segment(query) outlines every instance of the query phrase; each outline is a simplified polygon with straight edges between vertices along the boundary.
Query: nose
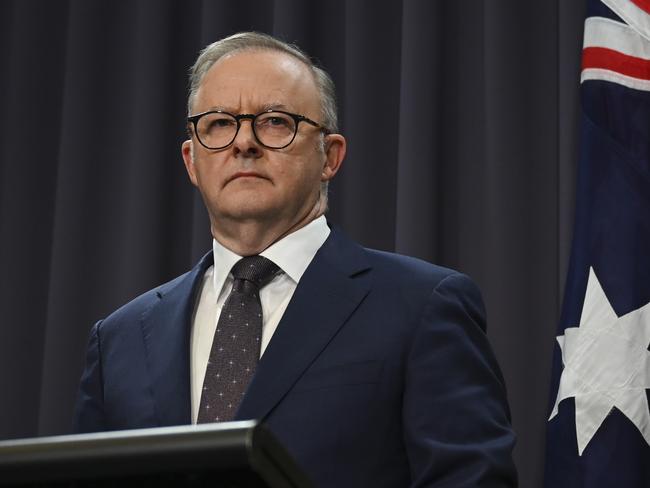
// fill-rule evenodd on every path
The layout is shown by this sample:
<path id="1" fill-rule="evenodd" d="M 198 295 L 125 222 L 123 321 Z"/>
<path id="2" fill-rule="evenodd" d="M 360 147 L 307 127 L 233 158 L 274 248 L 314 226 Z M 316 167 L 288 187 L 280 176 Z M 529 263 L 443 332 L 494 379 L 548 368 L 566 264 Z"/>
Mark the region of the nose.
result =
<path id="1" fill-rule="evenodd" d="M 255 136 L 253 131 L 252 120 L 250 119 L 241 119 L 239 130 L 233 142 L 233 149 L 235 156 L 240 155 L 247 157 L 260 157 L 262 152 L 261 147 Z"/>

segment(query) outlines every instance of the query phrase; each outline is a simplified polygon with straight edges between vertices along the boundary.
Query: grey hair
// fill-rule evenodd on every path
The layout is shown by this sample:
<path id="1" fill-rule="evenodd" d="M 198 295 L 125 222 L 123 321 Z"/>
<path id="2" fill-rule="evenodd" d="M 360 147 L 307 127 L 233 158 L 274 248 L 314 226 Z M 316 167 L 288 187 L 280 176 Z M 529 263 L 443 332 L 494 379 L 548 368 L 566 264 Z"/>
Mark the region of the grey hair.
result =
<path id="1" fill-rule="evenodd" d="M 321 125 L 330 132 L 338 132 L 338 122 L 335 89 L 334 83 L 328 73 L 314 63 L 309 56 L 296 45 L 283 42 L 267 34 L 255 32 L 240 32 L 210 44 L 202 50 L 196 61 L 190 70 L 190 82 L 188 102 L 188 115 L 192 114 L 193 106 L 197 92 L 204 76 L 215 63 L 223 57 L 237 52 L 251 50 L 267 50 L 276 51 L 288 54 L 297 59 L 309 68 L 313 76 L 320 97 L 321 113 Z"/>

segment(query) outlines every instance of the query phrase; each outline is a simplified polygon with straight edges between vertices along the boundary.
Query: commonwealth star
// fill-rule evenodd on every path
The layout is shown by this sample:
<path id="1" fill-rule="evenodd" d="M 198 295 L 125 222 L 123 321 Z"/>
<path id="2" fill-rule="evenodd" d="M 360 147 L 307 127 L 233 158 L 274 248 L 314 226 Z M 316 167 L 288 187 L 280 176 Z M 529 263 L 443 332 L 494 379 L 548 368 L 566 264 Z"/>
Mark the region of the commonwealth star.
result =
<path id="1" fill-rule="evenodd" d="M 559 402 L 570 397 L 575 397 L 575 417 L 578 451 L 580 456 L 611 410 L 617 407 L 636 427 L 650 446 L 650 411 L 645 389 L 650 388 L 650 353 L 647 348 L 650 341 L 650 303 L 620 317 L 616 315 L 595 274 L 594 269 L 590 268 L 588 282 L 579 327 L 565 328 L 564 335 L 556 337 L 561 348 L 564 367 L 561 377 L 557 397 L 549 421 L 557 415 Z"/>

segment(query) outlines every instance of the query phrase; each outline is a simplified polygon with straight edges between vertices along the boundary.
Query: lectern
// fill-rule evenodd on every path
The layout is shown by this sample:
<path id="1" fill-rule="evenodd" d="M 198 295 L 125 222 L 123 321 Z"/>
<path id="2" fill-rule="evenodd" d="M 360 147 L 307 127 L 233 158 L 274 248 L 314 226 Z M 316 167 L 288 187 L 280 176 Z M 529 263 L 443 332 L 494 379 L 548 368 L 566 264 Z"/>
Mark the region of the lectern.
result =
<path id="1" fill-rule="evenodd" d="M 74 488 L 107 487 L 148 487 L 165 488 L 169 487 L 260 488 L 305 488 L 313 486 L 284 449 L 269 431 L 255 421 L 245 421 L 216 424 L 209 424 L 39 438 L 0 442 L 0 486 Z"/>

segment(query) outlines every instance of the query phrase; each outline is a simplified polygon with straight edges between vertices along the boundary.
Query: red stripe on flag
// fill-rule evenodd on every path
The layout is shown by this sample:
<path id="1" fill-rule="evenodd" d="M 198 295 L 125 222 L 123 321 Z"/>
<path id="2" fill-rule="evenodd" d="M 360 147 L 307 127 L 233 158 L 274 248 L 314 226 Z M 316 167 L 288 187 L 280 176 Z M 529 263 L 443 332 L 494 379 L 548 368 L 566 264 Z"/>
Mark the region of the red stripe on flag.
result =
<path id="1" fill-rule="evenodd" d="M 650 14 L 650 0 L 631 0 L 635 5 L 646 12 Z"/>
<path id="2" fill-rule="evenodd" d="M 617 51 L 605 48 L 595 47 L 588 47 L 583 49 L 582 62 L 582 69 L 596 68 L 610 70 L 628 76 L 639 79 L 650 80 L 650 60 L 643 59 L 627 55 Z"/>

